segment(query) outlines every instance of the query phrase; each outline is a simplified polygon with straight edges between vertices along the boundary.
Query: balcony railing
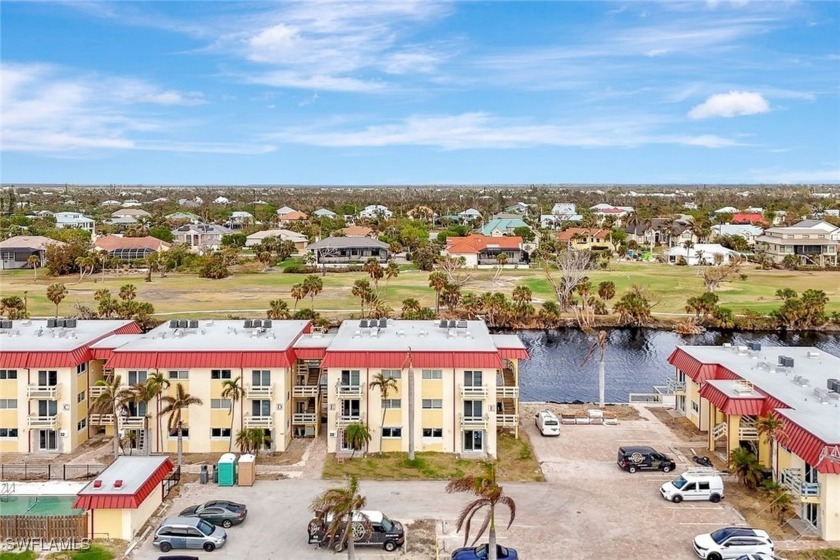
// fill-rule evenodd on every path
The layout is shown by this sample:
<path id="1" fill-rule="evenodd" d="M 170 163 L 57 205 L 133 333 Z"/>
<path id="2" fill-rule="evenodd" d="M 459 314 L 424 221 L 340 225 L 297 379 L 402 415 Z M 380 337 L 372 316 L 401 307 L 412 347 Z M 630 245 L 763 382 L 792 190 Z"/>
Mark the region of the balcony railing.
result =
<path id="1" fill-rule="evenodd" d="M 90 399 L 95 399 L 99 397 L 108 391 L 108 387 L 98 385 L 90 386 L 88 390 Z"/>
<path id="2" fill-rule="evenodd" d="M 341 426 L 359 422 L 363 422 L 365 416 L 361 415 L 339 415 L 337 418 L 337 423 Z"/>
<path id="3" fill-rule="evenodd" d="M 121 415 L 119 423 L 120 428 L 131 429 L 144 429 L 146 426 L 146 416 L 128 416 L 122 417 Z"/>
<path id="4" fill-rule="evenodd" d="M 740 426 L 739 429 L 739 440 L 748 441 L 758 441 L 759 437 L 757 429 L 753 426 Z"/>
<path id="5" fill-rule="evenodd" d="M 496 398 L 511 398 L 516 399 L 519 395 L 519 386 L 496 386 Z"/>
<path id="6" fill-rule="evenodd" d="M 802 469 L 788 468 L 790 469 L 783 469 L 781 475 L 781 481 L 783 485 L 789 489 L 792 493 L 800 498 L 818 498 L 820 494 L 820 487 L 819 483 L 812 483 L 803 481 Z"/>
<path id="7" fill-rule="evenodd" d="M 58 427 L 58 419 L 56 415 L 50 416 L 28 415 L 28 427 L 34 429 L 41 429 L 56 430 Z"/>
<path id="8" fill-rule="evenodd" d="M 679 381 L 673 378 L 669 378 L 666 384 L 670 391 L 674 393 L 684 393 L 686 390 L 686 381 Z"/>
<path id="9" fill-rule="evenodd" d="M 256 386 L 246 386 L 245 391 L 245 395 L 247 399 L 271 399 L 273 395 L 273 385 L 260 385 Z"/>
<path id="10" fill-rule="evenodd" d="M 34 384 L 27 386 L 27 396 L 31 399 L 40 399 L 57 400 L 61 395 L 60 386 L 56 385 L 40 385 Z"/>
<path id="11" fill-rule="evenodd" d="M 465 399 L 482 399 L 486 398 L 487 394 L 487 387 L 483 385 L 460 385 L 460 391 L 461 397 Z"/>
<path id="12" fill-rule="evenodd" d="M 488 423 L 487 415 L 479 416 L 465 416 L 461 415 L 460 419 L 462 428 L 486 428 Z"/>
<path id="13" fill-rule="evenodd" d="M 496 414 L 496 422 L 497 426 L 506 427 L 516 427 L 518 424 L 518 416 L 514 414 Z"/>
<path id="14" fill-rule="evenodd" d="M 245 424 L 246 428 L 273 428 L 273 415 L 263 416 L 246 415 L 245 418 Z"/>
<path id="15" fill-rule="evenodd" d="M 338 398 L 357 398 L 362 396 L 362 389 L 363 389 L 361 385 L 337 385 L 337 392 Z"/>
<path id="16" fill-rule="evenodd" d="M 317 424 L 318 422 L 317 414 L 313 413 L 296 413 L 292 415 L 292 424 Z"/>
<path id="17" fill-rule="evenodd" d="M 293 397 L 300 398 L 315 397 L 318 395 L 319 387 L 318 385 L 314 385 L 310 386 L 306 385 L 300 385 L 293 387 L 292 393 Z"/>
<path id="18" fill-rule="evenodd" d="M 90 426 L 113 426 L 113 414 L 90 414 L 88 418 Z"/>

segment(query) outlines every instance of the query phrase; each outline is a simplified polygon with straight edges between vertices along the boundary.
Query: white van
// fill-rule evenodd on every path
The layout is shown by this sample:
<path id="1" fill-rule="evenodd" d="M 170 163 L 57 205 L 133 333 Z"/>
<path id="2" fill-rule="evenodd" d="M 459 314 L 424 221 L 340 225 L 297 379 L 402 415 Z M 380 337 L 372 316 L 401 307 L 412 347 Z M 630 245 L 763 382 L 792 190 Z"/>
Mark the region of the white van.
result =
<path id="1" fill-rule="evenodd" d="M 690 469 L 680 475 L 677 479 L 664 483 L 659 490 L 663 498 L 674 503 L 679 503 L 683 501 L 710 501 L 717 504 L 724 496 L 724 486 L 721 474 L 713 468 L 701 468 L 697 469 Z"/>
<path id="2" fill-rule="evenodd" d="M 560 436 L 560 422 L 557 416 L 552 412 L 548 410 L 542 410 L 535 417 L 535 423 L 540 432 L 544 436 Z"/>

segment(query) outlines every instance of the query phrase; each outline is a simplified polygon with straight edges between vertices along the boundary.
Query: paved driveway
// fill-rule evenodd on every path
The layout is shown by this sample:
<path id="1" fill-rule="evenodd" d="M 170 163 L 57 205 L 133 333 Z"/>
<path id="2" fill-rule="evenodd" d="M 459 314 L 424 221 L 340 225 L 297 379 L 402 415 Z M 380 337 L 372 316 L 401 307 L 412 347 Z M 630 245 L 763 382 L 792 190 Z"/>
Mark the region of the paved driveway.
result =
<path id="1" fill-rule="evenodd" d="M 691 548 L 692 536 L 721 526 L 744 523 L 738 513 L 724 502 L 715 505 L 707 502 L 673 504 L 660 499 L 657 487 L 675 474 L 641 473 L 630 475 L 615 465 L 617 447 L 622 444 L 649 444 L 666 453 L 680 441 L 651 414 L 648 419 L 623 423 L 618 426 L 561 426 L 560 438 L 541 438 L 527 418 L 522 425 L 531 438 L 549 482 L 543 483 L 506 483 L 505 490 L 517 503 L 517 518 L 510 530 L 505 530 L 505 511 L 500 512 L 498 533 L 500 542 L 517 548 L 524 559 L 581 560 L 611 558 L 663 558 L 683 560 L 694 558 Z M 215 553 L 196 552 L 200 558 L 302 559 L 311 558 L 339 558 L 327 550 L 317 550 L 306 544 L 306 525 L 310 517 L 308 506 L 313 496 L 335 483 L 302 479 L 259 482 L 251 488 L 222 488 L 189 484 L 169 510 L 176 513 L 190 504 L 221 497 L 247 503 L 250 516 L 244 525 L 229 530 L 229 544 Z M 370 509 L 380 509 L 396 520 L 435 519 L 442 521 L 442 543 L 447 551 L 463 544 L 463 537 L 453 533 L 453 521 L 469 497 L 465 495 L 449 495 L 444 492 L 445 482 L 386 482 L 362 481 L 361 488 Z M 134 557 L 145 560 L 159 557 L 147 538 Z M 397 558 L 376 549 L 359 555 L 368 558 Z M 689 466 L 684 458 L 676 457 L 680 469 Z"/>

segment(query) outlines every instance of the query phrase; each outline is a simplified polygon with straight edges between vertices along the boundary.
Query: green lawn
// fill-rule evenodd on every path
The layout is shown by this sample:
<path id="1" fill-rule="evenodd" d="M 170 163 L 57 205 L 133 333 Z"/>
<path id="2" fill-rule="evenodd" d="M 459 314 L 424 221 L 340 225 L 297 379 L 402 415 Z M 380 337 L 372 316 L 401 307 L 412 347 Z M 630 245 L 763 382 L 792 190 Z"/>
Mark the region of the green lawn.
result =
<path id="1" fill-rule="evenodd" d="M 283 298 L 294 308 L 294 302 L 289 296 L 291 286 L 302 281 L 304 275 L 283 273 L 278 269 L 262 273 L 237 274 L 222 280 L 201 279 L 192 274 L 172 274 L 146 283 L 143 274 L 85 278 L 81 283 L 76 275 L 57 279 L 40 277 L 36 283 L 30 270 L 0 272 L 0 297 L 27 294 L 30 313 L 34 316 L 52 316 L 55 307 L 46 299 L 46 288 L 51 282 L 60 281 L 66 284 L 69 296 L 59 306 L 59 314 L 72 314 L 75 303 L 96 308 L 95 291 L 104 287 L 116 294 L 122 284 L 136 284 L 138 299 L 151 302 L 162 317 L 176 316 L 190 318 L 234 314 L 263 315 L 271 299 Z M 777 308 L 779 304 L 774 295 L 777 289 L 790 287 L 800 292 L 807 288 L 823 289 L 831 299 L 827 311 L 840 311 L 840 272 L 797 272 L 746 268 L 747 279 L 725 283 L 718 292 L 723 305 L 732 308 L 736 313 L 748 309 L 764 312 Z M 618 297 L 634 284 L 644 285 L 657 303 L 654 313 L 683 313 L 686 299 L 706 290 L 695 268 L 652 263 L 620 263 L 605 271 L 594 271 L 589 275 L 594 284 L 608 280 L 615 283 Z M 536 303 L 554 299 L 553 292 L 541 269 L 512 269 L 503 271 L 499 283 L 493 283 L 494 270 L 475 270 L 462 291 L 510 293 L 518 283 L 530 287 Z M 355 279 L 368 278 L 364 272 L 351 273 L 329 273 L 323 277 L 324 289 L 314 300 L 315 309 L 330 318 L 345 318 L 359 313 L 359 300 L 350 293 Z M 434 307 L 435 294 L 428 286 L 428 273 L 417 270 L 403 270 L 397 279 L 380 282 L 380 294 L 392 308 L 399 311 L 402 300 L 411 297 L 430 307 Z M 299 301 L 298 307 L 309 307 L 310 300 Z"/>
<path id="2" fill-rule="evenodd" d="M 836 548 L 827 549 L 804 551 L 786 551 L 782 550 L 777 551 L 781 556 L 787 560 L 840 560 L 840 549 Z"/>

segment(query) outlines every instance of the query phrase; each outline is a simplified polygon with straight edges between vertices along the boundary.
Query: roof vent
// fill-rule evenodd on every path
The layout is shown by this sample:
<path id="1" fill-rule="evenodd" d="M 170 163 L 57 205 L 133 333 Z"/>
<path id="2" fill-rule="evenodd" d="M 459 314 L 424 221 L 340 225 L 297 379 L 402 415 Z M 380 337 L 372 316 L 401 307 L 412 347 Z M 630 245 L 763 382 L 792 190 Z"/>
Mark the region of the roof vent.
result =
<path id="1" fill-rule="evenodd" d="M 811 359 L 816 359 L 820 357 L 820 353 L 815 351 L 810 351 L 807 353 L 807 357 Z"/>
<path id="2" fill-rule="evenodd" d="M 94 480 L 93 485 L 94 488 L 101 488 L 102 484 L 102 480 L 97 480 Z"/>
<path id="3" fill-rule="evenodd" d="M 123 481 L 122 479 L 118 479 L 114 481 L 114 488 L 121 488 L 123 485 Z"/>
<path id="4" fill-rule="evenodd" d="M 214 323 L 214 321 L 212 320 L 207 320 L 205 324 L 207 326 L 212 326 Z"/>
<path id="5" fill-rule="evenodd" d="M 733 345 L 730 343 L 724 343 L 723 342 L 722 347 L 727 348 L 729 348 Z"/>
<path id="6" fill-rule="evenodd" d="M 737 349 L 738 353 L 741 354 L 746 354 L 748 350 L 747 346 L 738 346 Z"/>
<path id="7" fill-rule="evenodd" d="M 373 339 L 374 338 L 378 337 L 379 330 L 377 326 L 376 328 L 375 326 L 370 329 L 370 335 Z"/>

